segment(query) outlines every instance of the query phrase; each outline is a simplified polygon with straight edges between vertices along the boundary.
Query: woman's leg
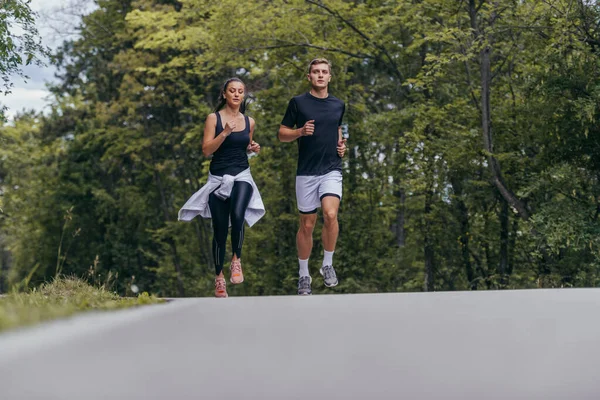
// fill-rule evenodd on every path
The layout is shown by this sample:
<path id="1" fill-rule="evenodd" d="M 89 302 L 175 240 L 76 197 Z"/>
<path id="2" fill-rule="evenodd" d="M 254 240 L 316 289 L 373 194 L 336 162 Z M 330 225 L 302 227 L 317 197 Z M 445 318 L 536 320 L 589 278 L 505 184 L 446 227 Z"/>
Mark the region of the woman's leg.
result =
<path id="1" fill-rule="evenodd" d="M 223 201 L 216 197 L 214 193 L 211 193 L 209 197 L 209 206 L 211 213 L 213 229 L 213 238 L 212 247 L 215 266 L 215 272 L 217 276 L 222 274 L 224 260 L 226 248 L 226 243 L 229 225 L 230 199 Z"/>
<path id="2" fill-rule="evenodd" d="M 231 197 L 231 210 L 230 208 L 232 227 L 232 254 L 233 259 L 237 259 L 241 258 L 242 248 L 244 237 L 244 230 L 245 214 L 253 192 L 253 188 L 248 182 L 236 182 L 232 190 Z"/>
<path id="3" fill-rule="evenodd" d="M 232 236 L 231 234 L 232 244 L 232 256 L 230 281 L 234 284 L 242 283 L 244 279 L 241 266 L 241 255 L 244 236 L 244 229 L 245 215 L 253 190 L 252 186 L 246 182 L 235 182 L 231 196 L 231 208 Z"/>

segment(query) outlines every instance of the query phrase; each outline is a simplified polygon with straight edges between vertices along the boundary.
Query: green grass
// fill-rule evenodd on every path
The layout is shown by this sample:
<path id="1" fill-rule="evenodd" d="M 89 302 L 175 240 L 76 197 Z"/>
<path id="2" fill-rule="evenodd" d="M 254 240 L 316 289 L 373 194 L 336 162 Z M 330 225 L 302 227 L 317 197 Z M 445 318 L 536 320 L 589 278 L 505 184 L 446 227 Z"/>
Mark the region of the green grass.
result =
<path id="1" fill-rule="evenodd" d="M 14 292 L 0 298 L 0 331 L 17 327 L 34 324 L 42 321 L 69 316 L 75 313 L 87 310 L 111 310 L 147 304 L 159 303 L 164 301 L 146 293 L 134 298 L 123 298 L 102 288 L 96 288 L 79 279 L 73 278 L 59 278 L 52 282 L 43 285 L 38 288 L 28 292 Z"/>

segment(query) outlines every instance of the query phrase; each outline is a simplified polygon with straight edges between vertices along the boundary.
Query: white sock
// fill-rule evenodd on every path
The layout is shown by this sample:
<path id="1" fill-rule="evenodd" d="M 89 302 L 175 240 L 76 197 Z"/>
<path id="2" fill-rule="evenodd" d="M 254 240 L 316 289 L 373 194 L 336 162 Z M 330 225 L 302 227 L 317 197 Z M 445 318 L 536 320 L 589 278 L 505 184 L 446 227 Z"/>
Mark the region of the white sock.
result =
<path id="1" fill-rule="evenodd" d="M 324 255 L 323 262 L 322 266 L 331 265 L 332 265 L 332 260 L 334 252 L 334 251 L 329 252 L 329 251 L 324 250 Z"/>
<path id="2" fill-rule="evenodd" d="M 306 276 L 310 276 L 308 268 L 308 259 L 305 260 L 299 259 L 299 276 L 302 277 Z"/>

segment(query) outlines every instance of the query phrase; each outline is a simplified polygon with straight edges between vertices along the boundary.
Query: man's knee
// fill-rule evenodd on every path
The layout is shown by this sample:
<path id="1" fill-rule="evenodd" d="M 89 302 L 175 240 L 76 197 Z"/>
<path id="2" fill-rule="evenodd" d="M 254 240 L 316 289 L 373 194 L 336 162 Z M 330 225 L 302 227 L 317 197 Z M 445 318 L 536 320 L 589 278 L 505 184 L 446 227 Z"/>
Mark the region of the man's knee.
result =
<path id="1" fill-rule="evenodd" d="M 323 210 L 323 215 L 324 223 L 325 225 L 329 225 L 334 223 L 337 222 L 337 218 L 338 214 L 337 209 L 326 209 L 328 210 Z"/>
<path id="2" fill-rule="evenodd" d="M 316 223 L 316 219 L 317 215 L 315 214 L 305 214 L 300 216 L 300 231 L 301 231 L 306 234 L 312 234 L 313 231 Z"/>
<path id="3" fill-rule="evenodd" d="M 321 199 L 322 203 L 323 216 L 324 224 L 327 227 L 337 223 L 339 204 L 340 206 L 340 198 L 336 195 L 326 195 Z"/>

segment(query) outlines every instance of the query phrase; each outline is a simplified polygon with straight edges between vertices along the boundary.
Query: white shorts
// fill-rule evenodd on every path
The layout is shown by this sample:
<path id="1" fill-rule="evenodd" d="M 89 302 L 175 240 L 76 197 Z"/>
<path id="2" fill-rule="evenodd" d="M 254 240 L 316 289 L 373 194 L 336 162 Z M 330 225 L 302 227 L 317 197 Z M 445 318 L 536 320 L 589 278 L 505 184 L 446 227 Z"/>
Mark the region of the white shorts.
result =
<path id="1" fill-rule="evenodd" d="M 332 171 L 324 175 L 318 176 L 296 176 L 296 191 L 297 205 L 300 212 L 306 214 L 315 213 L 320 206 L 322 198 L 328 196 L 335 196 L 341 200 L 342 196 L 342 173 L 339 171 Z"/>

